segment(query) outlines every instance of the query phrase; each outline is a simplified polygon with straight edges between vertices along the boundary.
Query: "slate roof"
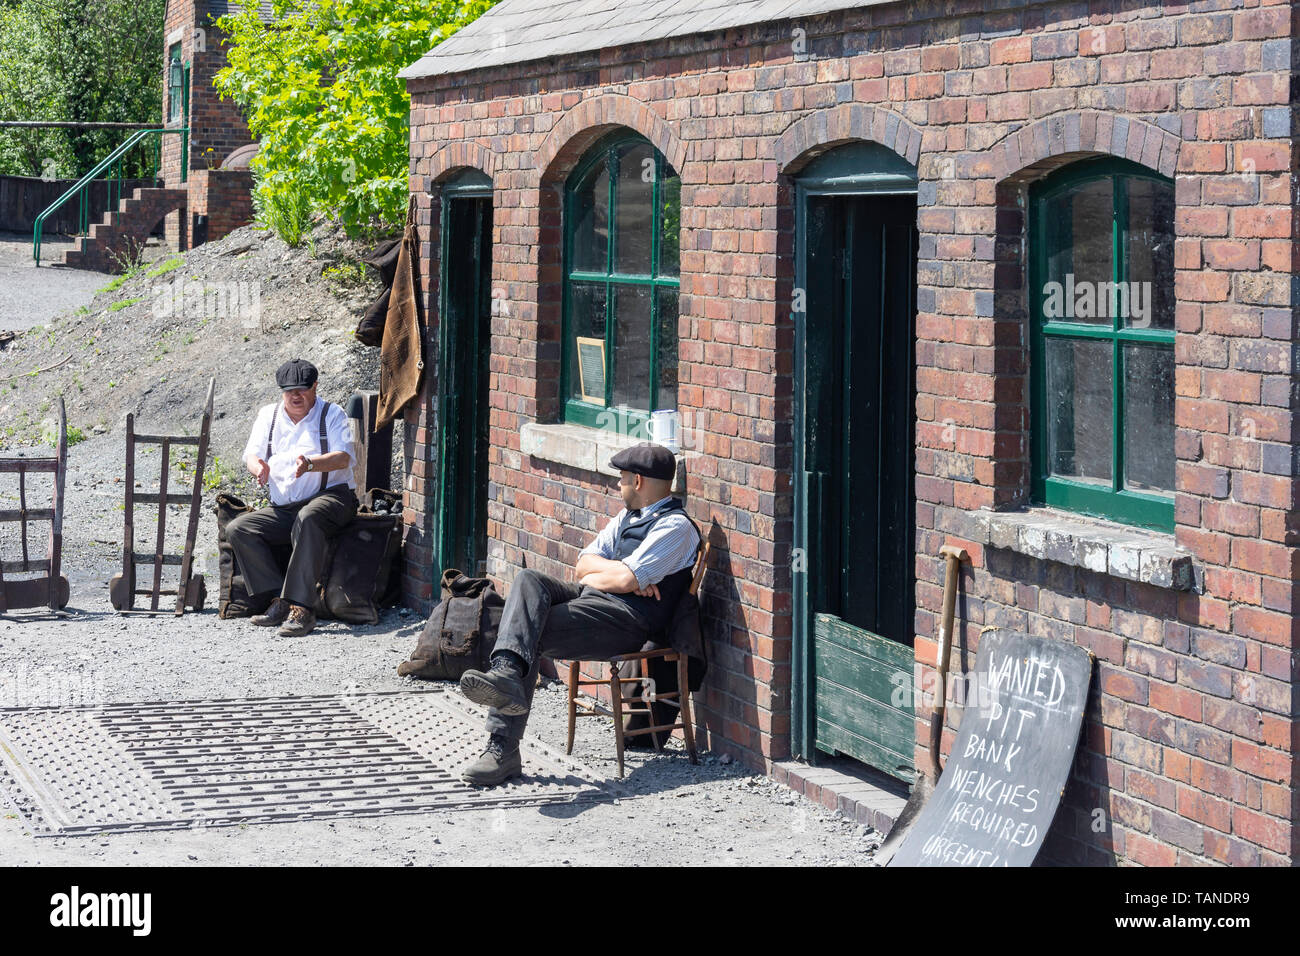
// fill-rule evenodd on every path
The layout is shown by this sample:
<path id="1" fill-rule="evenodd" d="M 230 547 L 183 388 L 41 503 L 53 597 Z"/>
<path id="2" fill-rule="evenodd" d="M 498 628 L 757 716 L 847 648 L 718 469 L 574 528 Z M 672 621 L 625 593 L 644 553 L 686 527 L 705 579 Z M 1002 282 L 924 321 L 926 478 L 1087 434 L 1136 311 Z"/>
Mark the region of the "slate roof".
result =
<path id="1" fill-rule="evenodd" d="M 893 0 L 678 0 L 502 0 L 497 5 L 424 55 L 419 61 L 398 72 L 401 78 L 429 77 L 548 58 L 771 21 L 811 16 L 851 8 L 879 5 Z"/>
<path id="2" fill-rule="evenodd" d="M 246 0 L 210 0 L 208 7 L 210 13 L 213 18 L 242 12 Z M 270 23 L 276 20 L 274 13 L 272 0 L 259 0 L 259 18 L 265 23 Z"/>

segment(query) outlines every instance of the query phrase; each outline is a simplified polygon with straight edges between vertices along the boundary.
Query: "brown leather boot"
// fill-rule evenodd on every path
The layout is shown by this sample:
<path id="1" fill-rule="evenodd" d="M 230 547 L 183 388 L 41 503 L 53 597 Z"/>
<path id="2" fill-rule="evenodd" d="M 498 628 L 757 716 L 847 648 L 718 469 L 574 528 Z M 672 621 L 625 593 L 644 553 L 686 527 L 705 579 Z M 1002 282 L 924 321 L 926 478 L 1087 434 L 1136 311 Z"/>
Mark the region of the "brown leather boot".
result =
<path id="1" fill-rule="evenodd" d="M 466 768 L 462 773 L 461 780 L 477 787 L 493 787 L 513 777 L 522 776 L 521 757 L 518 741 L 512 741 L 499 734 L 492 734 L 487 745 L 476 762 Z"/>
<path id="2" fill-rule="evenodd" d="M 251 617 L 251 623 L 260 626 L 276 626 L 281 624 L 289 617 L 291 605 L 288 601 L 280 597 L 276 597 L 266 611 L 262 614 Z"/>
<path id="3" fill-rule="evenodd" d="M 316 617 L 311 609 L 296 605 L 291 605 L 286 623 L 279 629 L 278 635 L 284 637 L 304 636 L 312 631 L 316 624 Z"/>

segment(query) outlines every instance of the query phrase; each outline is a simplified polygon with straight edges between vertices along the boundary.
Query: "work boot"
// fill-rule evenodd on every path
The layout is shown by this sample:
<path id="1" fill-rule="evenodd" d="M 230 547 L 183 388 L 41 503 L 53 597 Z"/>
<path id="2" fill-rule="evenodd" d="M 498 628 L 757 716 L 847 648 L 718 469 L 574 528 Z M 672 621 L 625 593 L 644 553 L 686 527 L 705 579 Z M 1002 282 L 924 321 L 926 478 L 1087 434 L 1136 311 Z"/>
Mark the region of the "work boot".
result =
<path id="1" fill-rule="evenodd" d="M 499 784 L 512 777 L 521 776 L 521 757 L 518 741 L 512 741 L 500 734 L 492 734 L 487 745 L 476 762 L 465 769 L 462 774 L 462 780 L 474 786 L 489 787 Z"/>
<path id="2" fill-rule="evenodd" d="M 486 672 L 471 669 L 464 672 L 460 680 L 460 688 L 467 698 L 476 703 L 496 709 L 503 716 L 518 716 L 528 713 L 529 708 L 522 679 L 524 674 L 520 659 L 509 652 L 497 652 L 491 659 L 491 668 Z"/>
<path id="3" fill-rule="evenodd" d="M 260 626 L 276 626 L 282 624 L 290 614 L 291 603 L 280 597 L 276 597 L 264 613 L 251 617 L 251 623 Z"/>
<path id="4" fill-rule="evenodd" d="M 279 629 L 278 634 L 283 637 L 292 637 L 303 636 L 309 633 L 315 628 L 316 618 L 311 609 L 297 605 L 292 605 L 289 610 L 287 622 Z"/>

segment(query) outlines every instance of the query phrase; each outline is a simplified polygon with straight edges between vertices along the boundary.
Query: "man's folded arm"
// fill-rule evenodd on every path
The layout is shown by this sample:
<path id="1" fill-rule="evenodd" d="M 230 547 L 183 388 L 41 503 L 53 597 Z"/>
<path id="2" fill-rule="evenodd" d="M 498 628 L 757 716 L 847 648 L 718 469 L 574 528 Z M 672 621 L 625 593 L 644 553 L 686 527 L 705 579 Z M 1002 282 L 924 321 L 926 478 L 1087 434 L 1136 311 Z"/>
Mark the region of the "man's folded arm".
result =
<path id="1" fill-rule="evenodd" d="M 632 590 L 639 590 L 660 582 L 667 576 L 693 564 L 700 540 L 695 528 L 684 515 L 663 519 L 653 527 L 638 547 L 622 561 L 635 577 L 636 585 Z"/>
<path id="2" fill-rule="evenodd" d="M 603 561 L 584 576 L 581 561 L 579 567 L 579 578 L 581 583 L 609 593 L 626 593 L 643 591 L 652 585 L 656 585 L 669 575 L 691 565 L 698 548 L 699 537 L 689 520 L 683 517 L 666 519 L 657 523 L 633 553 L 619 561 Z"/>

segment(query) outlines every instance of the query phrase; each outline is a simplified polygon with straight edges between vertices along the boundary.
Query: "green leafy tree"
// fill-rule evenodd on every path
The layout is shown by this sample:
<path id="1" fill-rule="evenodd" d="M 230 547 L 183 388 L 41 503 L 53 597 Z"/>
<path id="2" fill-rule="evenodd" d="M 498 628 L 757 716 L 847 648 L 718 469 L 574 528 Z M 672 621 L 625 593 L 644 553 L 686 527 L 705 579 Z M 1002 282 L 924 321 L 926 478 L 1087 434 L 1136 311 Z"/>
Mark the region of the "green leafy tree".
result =
<path id="1" fill-rule="evenodd" d="M 87 122 L 156 122 L 161 116 L 164 0 L 6 0 L 0 7 L 0 119 Z M 123 140 L 122 130 L 64 129 L 0 130 L 0 171 L 30 175 L 52 173 L 62 179 L 82 174 Z M 153 158 L 143 151 L 129 161 L 124 171 L 128 176 L 142 175 Z"/>
<path id="2" fill-rule="evenodd" d="M 489 0 L 275 0 L 275 21 L 263 24 L 253 2 L 216 22 L 226 36 L 228 66 L 215 75 L 215 89 L 238 104 L 261 148 L 252 163 L 257 182 L 254 196 L 261 218 L 294 245 L 313 213 L 337 217 L 351 236 L 401 226 L 407 205 L 409 157 L 409 96 L 397 72 L 423 55 L 433 46 L 495 4 Z"/>

